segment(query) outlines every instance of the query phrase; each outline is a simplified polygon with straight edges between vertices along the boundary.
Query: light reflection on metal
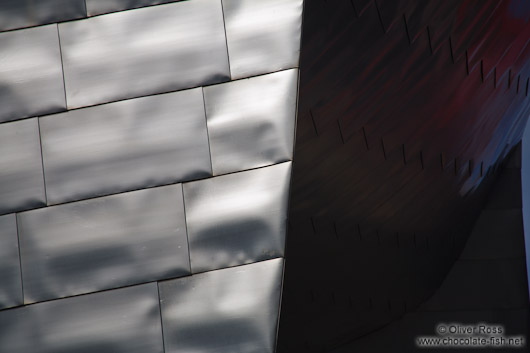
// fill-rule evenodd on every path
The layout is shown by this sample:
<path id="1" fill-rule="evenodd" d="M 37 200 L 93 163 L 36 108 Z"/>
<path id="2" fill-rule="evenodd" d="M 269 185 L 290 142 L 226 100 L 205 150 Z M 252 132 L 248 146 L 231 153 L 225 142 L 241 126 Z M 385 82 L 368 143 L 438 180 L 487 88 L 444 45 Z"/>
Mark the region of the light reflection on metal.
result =
<path id="1" fill-rule="evenodd" d="M 32 116 L 57 112 L 66 108 L 57 25 L 50 25 L 10 32 L 0 33 L 0 123 Z"/>
<path id="2" fill-rule="evenodd" d="M 231 174 L 184 184 L 184 193 L 192 272 L 195 273 L 248 263 L 283 256 L 286 229 L 288 196 L 291 171 L 291 161 L 281 164 L 249 171 Z"/>
<path id="3" fill-rule="evenodd" d="M 162 335 L 156 282 L 143 285 L 42 303 L 0 312 L 0 351 L 12 353 L 72 353 L 76 352 L 99 353 L 163 353 Z"/>
<path id="4" fill-rule="evenodd" d="M 38 123 L 37 118 L 1 124 L 0 125 L 0 214 L 38 207 L 45 205 L 45 194 L 42 167 L 41 152 Z"/>
<path id="5" fill-rule="evenodd" d="M 211 166 L 205 120 L 202 90 L 198 88 L 181 92 L 152 96 L 67 112 L 62 114 L 45 117 L 40 119 L 48 204 L 55 204 L 64 202 L 199 178 L 211 175 Z"/>
<path id="6" fill-rule="evenodd" d="M 30 303 L 98 291 L 133 284 L 190 274 L 187 238 L 181 185 L 173 185 L 127 193 L 24 212 L 18 215 L 18 220 L 24 288 L 24 303 Z"/>
<path id="7" fill-rule="evenodd" d="M 223 0 L 223 6 L 232 79 L 236 79 L 290 68 L 298 67 L 300 52 L 303 0 Z"/>
<path id="8" fill-rule="evenodd" d="M 137 8 L 145 6 L 167 3 L 171 2 L 182 1 L 180 0 L 86 0 L 87 12 L 88 16 L 93 16 L 101 14 L 120 11 Z"/>
<path id="9" fill-rule="evenodd" d="M 199 352 L 207 353 L 256 352 L 270 353 L 274 352 L 276 328 L 278 318 L 283 266 L 283 259 L 275 259 L 254 264 L 204 273 L 188 277 L 159 283 L 162 317 L 164 333 L 165 353 Z"/>
<path id="10" fill-rule="evenodd" d="M 72 22 L 59 24 L 68 108 L 70 109 L 129 98 L 182 89 L 225 81 L 229 79 L 229 71 L 222 15 L 221 0 L 193 0 L 115 13 Z"/>
<path id="11" fill-rule="evenodd" d="M 294 69 L 271 74 L 208 87 L 204 88 L 204 94 L 214 176 L 222 174 L 284 162 L 292 159 L 297 95 L 298 70 Z"/>
<path id="12" fill-rule="evenodd" d="M 21 276 L 19 264 L 19 256 L 16 219 L 15 213 L 7 215 L 0 216 L 0 303 L 0 309 L 16 306 L 22 304 L 22 289 Z"/>

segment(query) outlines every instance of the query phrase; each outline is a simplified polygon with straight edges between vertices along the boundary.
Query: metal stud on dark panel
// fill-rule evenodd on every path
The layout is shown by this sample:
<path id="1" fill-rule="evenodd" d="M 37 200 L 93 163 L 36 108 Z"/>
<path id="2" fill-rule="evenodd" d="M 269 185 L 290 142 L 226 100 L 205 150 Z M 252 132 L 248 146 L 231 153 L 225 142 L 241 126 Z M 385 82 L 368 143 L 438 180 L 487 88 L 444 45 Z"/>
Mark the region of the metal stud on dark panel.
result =
<path id="1" fill-rule="evenodd" d="M 223 5 L 230 62 L 231 75 L 233 79 L 241 78 L 290 68 L 297 67 L 299 63 L 303 0 L 223 0 Z"/>
<path id="2" fill-rule="evenodd" d="M 257 353 L 274 353 L 275 340 L 278 318 L 283 266 L 283 259 L 275 259 L 245 266 L 209 272 L 175 280 L 166 281 L 159 284 L 164 335 L 165 353 L 197 352 L 206 353 L 252 352 Z"/>
<path id="3" fill-rule="evenodd" d="M 56 206 L 18 214 L 24 290 L 24 302 L 28 303 L 81 294 L 128 285 L 187 275 L 190 271 L 187 238 L 181 185 L 171 185 Z"/>
<path id="4" fill-rule="evenodd" d="M 0 216 L 0 304 L 0 309 L 16 306 L 22 304 L 22 287 L 20 266 L 18 244 L 16 217 L 14 213 L 8 215 Z"/>
<path id="5" fill-rule="evenodd" d="M 294 69 L 271 74 L 208 87 L 204 88 L 205 101 L 214 175 L 221 174 L 264 166 L 287 161 L 292 159 L 296 110 L 298 69 Z"/>
<path id="6" fill-rule="evenodd" d="M 84 0 L 43 0 L 39 1 L 27 0 L 2 0 L 0 3 L 0 31 L 32 26 L 81 18 L 86 17 L 86 13 Z"/>
<path id="7" fill-rule="evenodd" d="M 211 166 L 202 93 L 201 88 L 175 93 L 158 95 L 93 107 L 41 118 L 42 141 L 48 200 L 48 204 L 54 204 L 182 181 L 211 176 Z"/>
<path id="8" fill-rule="evenodd" d="M 39 135 L 38 119 L 30 119 L 2 124 L 0 124 L 0 214 L 8 213 L 38 207 L 45 205 L 45 195 Z"/>
<path id="9" fill-rule="evenodd" d="M 231 174 L 184 184 L 184 192 L 192 273 L 195 273 L 259 261 L 283 256 L 287 219 L 287 207 L 291 168 L 291 161 L 281 164 L 249 171 Z"/>
<path id="10" fill-rule="evenodd" d="M 66 107 L 57 24 L 3 33 L 0 33 L 0 122 L 10 121 L 32 116 L 46 114 L 65 110 Z M 2 22 L 3 13 L 0 6 L 0 25 Z"/>
<path id="11" fill-rule="evenodd" d="M 156 282 L 115 290 L 42 303 L 2 312 L 0 316 L 0 351 L 14 353 L 164 353 L 163 347 L 157 287 Z"/>
<path id="12" fill-rule="evenodd" d="M 64 66 L 68 108 L 74 108 L 158 93 L 182 89 L 221 82 L 229 79 L 229 68 L 223 22 L 221 0 L 193 0 L 120 12 L 59 25 Z"/>

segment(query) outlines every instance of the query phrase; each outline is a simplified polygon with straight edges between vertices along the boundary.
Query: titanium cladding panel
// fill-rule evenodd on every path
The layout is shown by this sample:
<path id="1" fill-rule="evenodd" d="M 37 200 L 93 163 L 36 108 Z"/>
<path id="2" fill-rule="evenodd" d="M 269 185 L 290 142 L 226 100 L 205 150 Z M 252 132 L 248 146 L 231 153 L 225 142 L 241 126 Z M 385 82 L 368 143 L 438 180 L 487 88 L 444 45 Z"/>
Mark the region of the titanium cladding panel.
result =
<path id="1" fill-rule="evenodd" d="M 26 209 L 38 207 L 45 205 L 45 195 L 39 134 L 38 120 L 35 118 L 8 123 L 0 124 L 0 214 L 3 214 Z"/>
<path id="2" fill-rule="evenodd" d="M 287 161 L 292 159 L 296 110 L 298 70 L 294 69 L 213 86 L 204 88 L 206 111 L 214 175 L 259 167 Z"/>
<path id="3" fill-rule="evenodd" d="M 204 177 L 212 175 L 202 91 L 198 88 L 181 92 L 152 96 L 72 111 L 42 118 L 40 123 L 41 129 L 48 204 L 54 204 L 165 184 Z"/>
<path id="4" fill-rule="evenodd" d="M 184 184 L 184 191 L 192 273 L 195 273 L 264 260 L 283 256 L 286 229 L 288 194 L 291 169 L 291 161 L 277 165 L 208 179 Z"/>
<path id="5" fill-rule="evenodd" d="M 16 306 L 22 304 L 22 288 L 18 244 L 16 218 L 15 214 L 0 216 L 0 309 Z"/>
<path id="6" fill-rule="evenodd" d="M 84 0 L 42 0 L 38 1 L 32 0 L 0 0 L 0 31 L 49 23 L 81 18 L 86 16 Z"/>
<path id="7" fill-rule="evenodd" d="M 94 199 L 25 212 L 18 215 L 25 303 L 30 303 L 56 298 L 81 294 L 128 285 L 190 274 L 185 220 L 181 185 L 172 185 Z"/>
<path id="8" fill-rule="evenodd" d="M 119 11 L 141 7 L 150 5 L 154 5 L 178 1 L 180 0 L 86 0 L 86 4 L 88 16 L 92 16 L 112 12 Z"/>
<path id="9" fill-rule="evenodd" d="M 57 25 L 53 24 L 36 28 L 0 33 L 0 122 L 15 120 L 26 117 L 51 113 L 66 110 L 65 98 Z"/>
<path id="10" fill-rule="evenodd" d="M 274 352 L 275 339 L 278 317 L 283 265 L 283 258 L 254 264 L 204 273 L 179 279 L 159 283 L 164 334 L 165 353 L 199 352 L 204 353 L 230 353 L 234 352 L 269 353 Z"/>
<path id="11" fill-rule="evenodd" d="M 193 0 L 115 13 L 73 22 L 59 24 L 65 75 L 68 108 L 74 108 L 135 97 L 210 84 L 229 80 L 229 70 L 222 11 L 221 0 Z"/>
<path id="12" fill-rule="evenodd" d="M 157 283 L 150 283 L 143 285 L 42 303 L 6 311 L 0 315 L 0 352 L 13 353 L 154 353 L 163 353 L 163 346 L 158 299 Z"/>
<path id="13" fill-rule="evenodd" d="M 231 76 L 236 79 L 286 69 L 299 66 L 300 43 L 302 20 L 303 0 L 223 0 L 223 5 L 230 62 Z"/>

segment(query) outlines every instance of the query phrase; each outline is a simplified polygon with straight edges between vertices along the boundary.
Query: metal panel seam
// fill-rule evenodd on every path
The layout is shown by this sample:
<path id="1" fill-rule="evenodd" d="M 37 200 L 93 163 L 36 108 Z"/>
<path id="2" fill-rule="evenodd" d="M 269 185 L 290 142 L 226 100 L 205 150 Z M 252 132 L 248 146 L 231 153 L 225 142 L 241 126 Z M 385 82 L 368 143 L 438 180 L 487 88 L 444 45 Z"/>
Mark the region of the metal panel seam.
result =
<path id="1" fill-rule="evenodd" d="M 228 45 L 228 40 L 226 30 L 226 24 L 224 12 L 224 7 L 223 0 L 219 0 L 221 1 L 221 5 L 223 20 L 223 26 L 224 30 L 226 47 L 228 63 L 229 73 L 231 81 L 233 79 L 231 71 L 230 60 Z"/>

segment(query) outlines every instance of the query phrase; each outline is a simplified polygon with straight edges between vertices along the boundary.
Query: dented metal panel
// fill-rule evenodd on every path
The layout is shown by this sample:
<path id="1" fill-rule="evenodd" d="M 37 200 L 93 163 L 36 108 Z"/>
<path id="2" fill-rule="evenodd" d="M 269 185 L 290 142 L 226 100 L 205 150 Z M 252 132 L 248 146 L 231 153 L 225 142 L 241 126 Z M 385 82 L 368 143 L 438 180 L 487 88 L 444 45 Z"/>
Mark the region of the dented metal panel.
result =
<path id="1" fill-rule="evenodd" d="M 230 78 L 221 4 L 219 0 L 193 0 L 127 11 L 66 23 L 59 24 L 63 58 L 68 108 L 82 107 L 96 104 L 225 81 Z"/>
<path id="2" fill-rule="evenodd" d="M 0 351 L 12 353 L 134 353 L 163 353 L 163 347 L 157 288 L 156 282 L 143 285 L 42 303 L 2 312 L 0 316 Z"/>
<path id="3" fill-rule="evenodd" d="M 165 353 L 197 352 L 206 353 L 252 352 L 257 353 L 274 352 L 282 277 L 283 259 L 277 259 L 254 264 L 200 274 L 189 277 L 159 283 L 165 348 Z"/>
<path id="4" fill-rule="evenodd" d="M 93 16 L 101 14 L 137 8 L 147 6 L 179 1 L 181 0 L 86 0 L 87 12 L 89 16 Z"/>
<path id="5" fill-rule="evenodd" d="M 292 159 L 296 110 L 298 70 L 294 69 L 271 74 L 208 87 L 204 88 L 205 103 L 212 158 L 213 172 L 216 175 L 274 164 Z"/>
<path id="6" fill-rule="evenodd" d="M 0 3 L 0 31 L 32 26 L 50 23 L 81 18 L 86 16 L 86 13 L 84 0 L 44 0 L 39 1 L 29 0 L 2 0 Z"/>
<path id="7" fill-rule="evenodd" d="M 18 244 L 16 218 L 15 214 L 0 216 L 0 304 L 0 309 L 16 306 L 22 304 L 22 287 L 20 266 Z"/>
<path id="8" fill-rule="evenodd" d="M 0 33 L 0 122 L 15 120 L 31 116 L 51 113 L 66 110 L 65 97 L 57 25 L 53 24 L 36 28 Z"/>
<path id="9" fill-rule="evenodd" d="M 48 204 L 54 204 L 137 189 L 204 177 L 211 175 L 211 167 L 202 92 L 199 88 L 181 92 L 147 97 L 72 111 L 57 115 L 41 118 L 41 127 L 44 163 L 48 200 Z"/>
<path id="10" fill-rule="evenodd" d="M 184 192 L 192 273 L 194 273 L 254 262 L 283 256 L 286 227 L 288 194 L 291 169 L 291 161 L 277 165 L 184 184 Z"/>
<path id="11" fill-rule="evenodd" d="M 143 190 L 20 213 L 18 218 L 24 288 L 24 302 L 29 303 L 56 298 L 93 292 L 105 289 L 185 275 L 190 273 L 185 220 L 181 185 L 174 185 Z"/>
<path id="12" fill-rule="evenodd" d="M 297 67 L 299 63 L 303 0 L 223 0 L 223 5 L 230 62 L 231 75 L 233 79 L 241 78 L 290 68 Z"/>
<path id="13" fill-rule="evenodd" d="M 0 125 L 0 214 L 3 214 L 45 205 L 45 195 L 39 134 L 38 120 L 36 118 L 1 124 Z"/>

